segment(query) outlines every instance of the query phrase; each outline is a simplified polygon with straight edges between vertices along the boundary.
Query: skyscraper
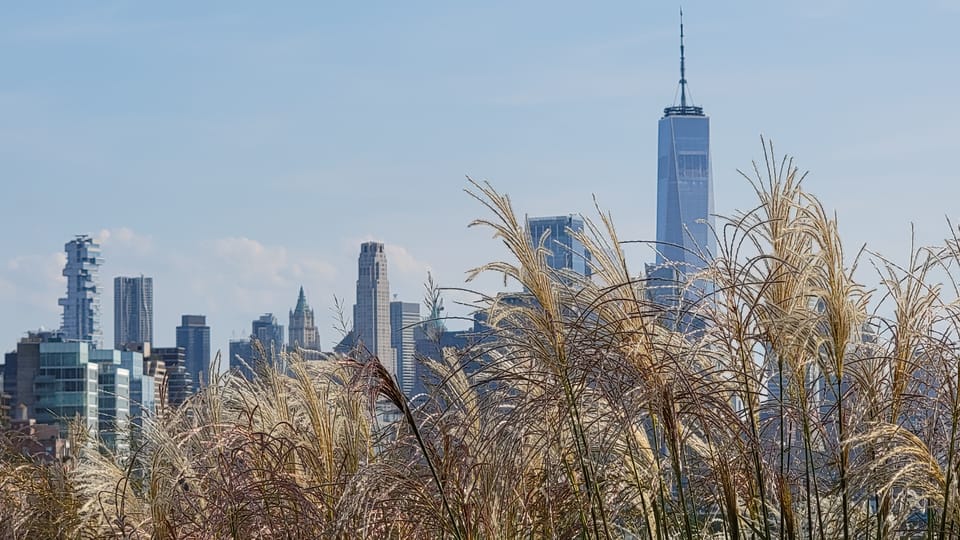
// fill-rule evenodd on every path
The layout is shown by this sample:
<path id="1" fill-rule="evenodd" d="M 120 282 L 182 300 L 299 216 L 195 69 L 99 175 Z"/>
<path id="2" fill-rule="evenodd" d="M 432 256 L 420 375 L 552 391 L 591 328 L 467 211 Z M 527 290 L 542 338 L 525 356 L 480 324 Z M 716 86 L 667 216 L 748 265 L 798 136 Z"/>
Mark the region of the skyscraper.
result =
<path id="1" fill-rule="evenodd" d="M 67 261 L 62 274 L 67 278 L 67 292 L 66 297 L 59 299 L 59 305 L 63 307 L 62 322 L 62 332 L 65 339 L 90 342 L 96 347 L 102 346 L 102 332 L 100 326 L 100 303 L 99 268 L 103 261 L 101 257 L 100 246 L 88 235 L 79 235 L 65 245 Z"/>
<path id="2" fill-rule="evenodd" d="M 416 346 L 415 333 L 416 327 L 420 322 L 420 305 L 416 303 L 411 303 L 399 301 L 392 301 L 390 305 L 391 345 L 395 351 L 396 363 L 396 373 L 402 389 L 409 399 L 414 391 L 416 386 L 417 369 L 416 362 Z"/>
<path id="3" fill-rule="evenodd" d="M 383 242 L 366 242 L 361 245 L 361 250 L 358 260 L 358 278 L 356 288 L 356 301 L 353 312 L 354 335 L 366 359 L 371 355 L 376 356 L 391 374 L 396 374 L 395 350 L 391 347 L 390 298 L 386 259 Z"/>
<path id="4" fill-rule="evenodd" d="M 289 346 L 292 348 L 300 348 L 314 350 L 319 350 L 320 346 L 319 341 L 319 335 L 314 318 L 314 312 L 307 303 L 302 285 L 301 285 L 299 292 L 297 303 L 295 309 L 289 312 Z"/>
<path id="5" fill-rule="evenodd" d="M 284 349 L 284 327 L 278 324 L 277 318 L 271 313 L 265 313 L 252 322 L 252 337 L 260 341 L 266 352 L 269 354 L 271 350 L 278 354 Z"/>
<path id="6" fill-rule="evenodd" d="M 181 347 L 167 347 L 165 348 L 151 348 L 150 357 L 152 367 L 151 371 L 154 376 L 156 401 L 164 406 L 177 407 L 188 397 L 191 384 L 191 378 L 185 367 L 186 351 Z M 165 385 L 162 377 L 158 378 L 159 364 L 162 364 L 166 381 Z M 160 384 L 156 385 L 159 379 Z"/>
<path id="7" fill-rule="evenodd" d="M 141 276 L 139 277 L 116 277 L 114 281 L 114 327 L 115 348 L 119 349 L 127 344 L 135 344 L 153 341 L 153 285 L 152 278 Z"/>
<path id="8" fill-rule="evenodd" d="M 210 358 L 210 327 L 206 325 L 205 315 L 182 315 L 182 325 L 176 328 L 176 346 L 184 349 L 184 365 L 191 382 L 185 390 L 189 395 L 200 390 L 201 385 L 205 385 L 209 382 Z"/>
<path id="9" fill-rule="evenodd" d="M 99 423 L 98 401 L 99 365 L 90 358 L 91 344 L 86 342 L 50 342 L 39 342 L 39 369 L 34 380 L 33 391 L 36 397 L 35 408 L 35 416 L 37 423 L 58 424 L 62 436 L 67 434 L 69 422 L 76 416 L 87 426 L 92 436 L 96 436 Z"/>
<path id="10" fill-rule="evenodd" d="M 536 217 L 530 217 L 526 219 L 527 230 L 533 245 L 538 247 L 545 232 L 549 231 L 549 235 L 544 245 L 550 252 L 546 261 L 549 266 L 556 270 L 571 270 L 583 276 L 589 277 L 591 273 L 590 262 L 590 254 L 579 240 L 572 233 L 583 233 L 584 223 L 582 218 L 571 214 L 566 216 Z"/>
<path id="11" fill-rule="evenodd" d="M 679 301 L 675 287 L 687 284 L 689 274 L 705 267 L 716 251 L 716 243 L 712 233 L 713 217 L 713 198 L 710 156 L 710 133 L 709 117 L 689 99 L 685 69 L 684 37 L 681 12 L 680 51 L 680 104 L 665 108 L 658 127 L 657 228 L 657 263 L 651 273 L 660 291 L 653 294 L 666 304 Z"/>

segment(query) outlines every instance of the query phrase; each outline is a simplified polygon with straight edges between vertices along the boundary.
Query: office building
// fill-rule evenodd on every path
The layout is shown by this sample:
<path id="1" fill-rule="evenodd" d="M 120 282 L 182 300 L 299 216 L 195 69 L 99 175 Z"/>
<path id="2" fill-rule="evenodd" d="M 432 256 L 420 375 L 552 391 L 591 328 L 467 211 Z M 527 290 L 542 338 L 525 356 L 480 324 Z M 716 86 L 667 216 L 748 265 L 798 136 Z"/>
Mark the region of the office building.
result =
<path id="1" fill-rule="evenodd" d="M 144 374 L 144 358 L 142 353 L 133 351 L 109 349 L 99 349 L 90 351 L 90 360 L 100 365 L 102 371 L 104 365 L 114 365 L 126 370 L 127 384 L 129 390 L 128 401 L 128 411 L 136 427 L 142 427 L 144 415 L 152 415 L 155 411 L 155 389 L 153 377 Z"/>
<path id="2" fill-rule="evenodd" d="M 92 436 L 96 437 L 99 425 L 98 391 L 99 365 L 90 359 L 91 344 L 86 342 L 62 342 L 50 341 L 39 343 L 39 369 L 34 380 L 35 404 L 35 416 L 37 423 L 58 425 L 62 436 L 66 436 L 68 432 L 68 423 L 78 416 Z"/>
<path id="3" fill-rule="evenodd" d="M 250 339 L 233 339 L 229 341 L 229 366 L 231 370 L 236 370 L 243 376 L 249 380 L 253 377 L 253 372 L 256 362 L 253 345 Z"/>
<path id="4" fill-rule="evenodd" d="M 314 312 L 307 303 L 302 285 L 301 285 L 295 309 L 289 312 L 289 346 L 293 349 L 303 349 L 319 351 L 320 347 L 319 338 L 319 333 L 315 323 Z"/>
<path id="5" fill-rule="evenodd" d="M 417 326 L 421 324 L 420 311 L 420 304 L 397 301 L 392 301 L 390 305 L 391 345 L 395 351 L 396 361 L 396 374 L 402 390 L 409 398 L 415 387 L 417 373 L 415 331 Z"/>
<path id="6" fill-rule="evenodd" d="M 158 405 L 158 412 L 166 407 L 176 408 L 182 404 L 190 393 L 191 379 L 186 368 L 186 353 L 183 347 L 151 347 L 148 361 L 146 363 L 148 374 L 154 376 L 155 399 Z M 159 376 L 162 364 L 163 376 Z"/>
<path id="7" fill-rule="evenodd" d="M 116 277 L 114 281 L 114 344 L 116 349 L 120 349 L 129 344 L 153 342 L 153 280 L 149 277 L 139 277 Z"/>
<path id="8" fill-rule="evenodd" d="M 683 27 L 681 13 L 680 38 L 680 104 L 665 108 L 658 127 L 657 225 L 656 264 L 647 266 L 648 290 L 652 300 L 663 306 L 677 309 L 665 313 L 664 325 L 686 332 L 700 332 L 706 323 L 694 311 L 702 299 L 710 295 L 713 286 L 705 280 L 692 278 L 694 274 L 707 266 L 717 251 L 713 229 L 713 193 L 710 148 L 710 120 L 704 113 L 702 107 L 694 105 L 685 79 L 685 57 Z"/>
<path id="9" fill-rule="evenodd" d="M 23 410 L 20 414 L 26 418 L 33 418 L 36 414 L 36 395 L 34 389 L 34 384 L 40 368 L 40 344 L 46 342 L 61 341 L 59 332 L 41 330 L 30 332 L 18 342 L 16 350 L 5 354 L 3 392 L 10 395 L 12 409 L 16 411 Z"/>
<path id="10" fill-rule="evenodd" d="M 575 233 L 582 233 L 584 229 L 584 222 L 582 218 L 571 214 L 564 216 L 536 217 L 526 217 L 526 227 L 533 246 L 539 246 L 542 240 L 548 253 L 546 261 L 550 268 L 561 271 L 571 271 L 586 277 L 591 276 L 590 255 L 580 240 L 576 238 Z"/>
<path id="11" fill-rule="evenodd" d="M 100 439 L 106 448 L 118 455 L 126 455 L 129 449 L 129 421 L 131 416 L 130 403 L 130 376 L 128 370 L 106 358 L 97 361 L 98 367 L 98 430 Z"/>
<path id="12" fill-rule="evenodd" d="M 713 215 L 713 196 L 710 154 L 710 119 L 704 113 L 702 107 L 694 105 L 688 97 L 683 39 L 683 28 L 681 19 L 681 57 L 680 104 L 666 108 L 658 126 L 657 238 L 657 265 L 672 264 L 682 275 L 703 268 L 716 252 L 716 244 L 712 233 Z"/>
<path id="13" fill-rule="evenodd" d="M 251 337 L 259 341 L 268 355 L 272 355 L 278 357 L 284 348 L 284 327 L 278 324 L 278 321 L 272 313 L 265 313 L 257 319 L 253 321 Z"/>
<path id="14" fill-rule="evenodd" d="M 102 344 L 102 333 L 100 325 L 101 309 L 100 300 L 99 269 L 103 262 L 100 251 L 100 246 L 88 235 L 79 235 L 65 245 L 67 260 L 62 275 L 67 278 L 67 296 L 58 300 L 62 309 L 62 332 L 65 339 L 89 342 L 99 348 Z"/>
<path id="15" fill-rule="evenodd" d="M 196 393 L 209 382 L 210 359 L 210 328 L 206 323 L 205 315 L 183 315 L 181 325 L 176 328 L 176 346 L 184 349 L 185 356 L 184 364 L 189 380 L 186 390 L 188 394 Z"/>
<path id="16" fill-rule="evenodd" d="M 362 361 L 372 356 L 376 356 L 391 375 L 396 373 L 395 352 L 391 345 L 390 309 L 390 297 L 386 258 L 383 242 L 366 242 L 361 245 L 361 250 L 358 260 L 358 278 L 356 286 L 356 301 L 353 311 L 353 324 L 358 353 Z"/>

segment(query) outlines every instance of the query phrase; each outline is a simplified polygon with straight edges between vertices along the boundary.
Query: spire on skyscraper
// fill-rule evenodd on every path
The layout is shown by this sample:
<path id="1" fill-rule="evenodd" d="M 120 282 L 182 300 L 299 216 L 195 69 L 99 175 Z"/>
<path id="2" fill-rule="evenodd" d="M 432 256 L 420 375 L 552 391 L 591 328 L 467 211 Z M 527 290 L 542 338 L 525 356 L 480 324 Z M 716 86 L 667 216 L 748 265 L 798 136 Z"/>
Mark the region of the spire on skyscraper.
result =
<path id="1" fill-rule="evenodd" d="M 681 76 L 680 80 L 681 90 L 681 107 L 686 107 L 686 89 L 685 68 L 684 40 L 683 23 L 683 17 L 682 6 L 680 9 L 680 64 Z"/>
<path id="2" fill-rule="evenodd" d="M 691 105 L 687 106 L 687 81 L 685 77 L 685 51 L 684 40 L 683 13 L 681 7 L 680 12 L 680 78 L 679 82 L 680 88 L 680 105 L 668 107 L 664 109 L 664 116 L 688 115 L 699 116 L 703 115 L 702 107 L 699 107 L 692 104 L 692 97 L 691 100 Z"/>

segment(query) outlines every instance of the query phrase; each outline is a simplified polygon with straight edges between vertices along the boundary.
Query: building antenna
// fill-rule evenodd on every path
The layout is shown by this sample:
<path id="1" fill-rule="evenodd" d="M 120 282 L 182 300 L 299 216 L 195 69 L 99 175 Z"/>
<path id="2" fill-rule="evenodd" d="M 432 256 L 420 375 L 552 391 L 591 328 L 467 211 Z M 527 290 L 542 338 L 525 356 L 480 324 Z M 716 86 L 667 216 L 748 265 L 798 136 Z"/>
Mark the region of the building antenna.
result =
<path id="1" fill-rule="evenodd" d="M 680 80 L 681 92 L 681 108 L 686 108 L 686 92 L 685 65 L 684 43 L 683 18 L 682 6 L 680 9 L 680 70 L 681 76 Z"/>

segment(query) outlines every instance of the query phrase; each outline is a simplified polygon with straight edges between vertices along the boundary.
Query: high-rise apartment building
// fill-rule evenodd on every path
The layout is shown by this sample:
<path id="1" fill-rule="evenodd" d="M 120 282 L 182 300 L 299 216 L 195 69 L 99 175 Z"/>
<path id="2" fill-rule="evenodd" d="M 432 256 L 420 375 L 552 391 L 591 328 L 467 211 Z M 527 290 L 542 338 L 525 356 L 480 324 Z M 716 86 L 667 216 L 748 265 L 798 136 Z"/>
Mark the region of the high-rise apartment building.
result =
<path id="1" fill-rule="evenodd" d="M 185 391 L 189 394 L 195 393 L 208 383 L 210 366 L 210 327 L 206 325 L 205 315 L 182 315 L 182 324 L 176 328 L 176 346 L 184 349 L 184 365 L 190 381 Z"/>
<path id="2" fill-rule="evenodd" d="M 402 391 L 410 398 L 416 387 L 417 368 L 416 361 L 416 347 L 415 332 L 417 325 L 421 324 L 420 311 L 420 304 L 397 301 L 392 301 L 390 305 L 391 345 L 395 351 L 396 361 L 396 372 Z"/>
<path id="3" fill-rule="evenodd" d="M 354 334 L 363 360 L 372 356 L 376 356 L 391 375 L 397 373 L 395 356 L 395 352 L 391 345 L 390 305 L 390 297 L 386 258 L 383 242 L 366 242 L 361 245 L 361 250 L 358 260 L 358 277 L 356 287 L 356 303 L 353 310 Z"/>
<path id="4" fill-rule="evenodd" d="M 690 274 L 704 268 L 716 252 L 716 243 L 712 231 L 713 219 L 713 196 L 710 151 L 710 122 L 702 107 L 694 105 L 688 94 L 685 72 L 682 14 L 681 16 L 680 104 L 665 108 L 658 127 L 657 226 L 656 232 L 657 262 L 649 273 L 653 280 L 654 298 L 665 304 L 676 304 L 680 298 L 679 288 L 688 284 Z"/>
<path id="5" fill-rule="evenodd" d="M 65 339 L 90 342 L 97 347 L 102 346 L 102 333 L 100 325 L 101 307 L 100 303 L 99 268 L 103 262 L 99 245 L 88 235 L 79 235 L 65 245 L 67 260 L 62 275 L 67 278 L 67 296 L 58 300 L 63 309 L 62 316 L 62 332 Z"/>
<path id="6" fill-rule="evenodd" d="M 591 276 L 590 254 L 580 240 L 575 237 L 574 233 L 582 233 L 584 229 L 584 223 L 582 218 L 571 214 L 566 216 L 530 217 L 526 219 L 527 230 L 533 245 L 538 247 L 544 235 L 548 234 L 544 246 L 549 252 L 546 259 L 547 265 L 556 270 L 569 270 L 586 277 Z"/>
<path id="7" fill-rule="evenodd" d="M 153 342 L 153 278 L 141 276 L 137 277 L 116 277 L 114 281 L 114 344 L 116 349 L 121 349 L 124 345 Z"/>
<path id="8" fill-rule="evenodd" d="M 320 350 L 319 333 L 315 323 L 314 312 L 307 303 L 302 285 L 301 285 L 299 292 L 297 303 L 295 308 L 289 314 L 289 345 L 292 349 L 299 348 L 313 350 Z"/>

